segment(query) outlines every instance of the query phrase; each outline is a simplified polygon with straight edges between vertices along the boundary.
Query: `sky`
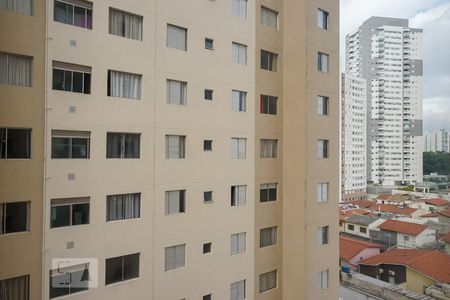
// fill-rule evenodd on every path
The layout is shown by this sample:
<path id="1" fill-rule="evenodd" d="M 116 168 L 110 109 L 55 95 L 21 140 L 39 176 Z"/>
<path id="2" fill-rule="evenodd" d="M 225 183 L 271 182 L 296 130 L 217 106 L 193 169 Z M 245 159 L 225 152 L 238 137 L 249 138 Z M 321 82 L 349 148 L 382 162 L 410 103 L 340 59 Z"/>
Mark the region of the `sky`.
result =
<path id="1" fill-rule="evenodd" d="M 341 69 L 345 72 L 345 36 L 356 28 L 367 19 L 372 16 L 395 17 L 409 19 L 410 27 L 422 28 L 424 32 L 424 51 L 423 55 L 424 71 L 423 86 L 424 98 L 423 103 L 424 131 L 440 128 L 450 130 L 450 0 L 340 0 L 341 52 Z"/>

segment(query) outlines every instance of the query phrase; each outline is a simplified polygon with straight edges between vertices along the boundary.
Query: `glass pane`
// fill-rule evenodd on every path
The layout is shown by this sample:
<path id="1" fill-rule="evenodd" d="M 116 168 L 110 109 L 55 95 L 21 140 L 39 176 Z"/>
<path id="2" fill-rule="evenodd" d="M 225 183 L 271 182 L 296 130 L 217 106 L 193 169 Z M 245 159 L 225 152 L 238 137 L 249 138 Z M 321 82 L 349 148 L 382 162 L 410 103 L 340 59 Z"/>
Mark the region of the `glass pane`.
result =
<path id="1" fill-rule="evenodd" d="M 89 272 L 86 268 L 82 270 L 76 271 L 71 273 L 70 276 L 70 294 L 76 293 L 81 291 L 88 290 L 89 280 Z"/>
<path id="2" fill-rule="evenodd" d="M 5 233 L 9 233 L 27 231 L 28 213 L 28 202 L 18 202 L 16 203 L 6 203 L 5 205 L 6 209 L 4 214 L 5 222 Z"/>
<path id="3" fill-rule="evenodd" d="M 64 71 L 64 90 L 67 91 L 72 91 L 72 71 Z"/>
<path id="4" fill-rule="evenodd" d="M 82 27 L 86 27 L 86 16 L 85 11 L 87 10 L 81 7 L 75 6 L 74 9 L 74 25 L 77 26 Z"/>
<path id="5" fill-rule="evenodd" d="M 64 71 L 59 69 L 53 69 L 53 89 L 56 90 L 64 90 Z"/>
<path id="6" fill-rule="evenodd" d="M 88 94 L 92 93 L 91 92 L 91 74 L 87 73 L 85 73 L 84 76 L 84 88 L 83 93 Z"/>
<path id="7" fill-rule="evenodd" d="M 70 142 L 70 138 L 57 137 L 53 137 L 52 140 L 52 158 L 70 158 L 70 146 L 69 148 Z"/>
<path id="8" fill-rule="evenodd" d="M 122 281 L 123 280 L 122 275 L 122 267 L 123 257 L 118 257 L 114 258 L 106 259 L 105 281 L 105 284 L 109 284 Z"/>
<path id="9" fill-rule="evenodd" d="M 30 158 L 31 130 L 25 129 L 7 129 L 7 158 L 12 159 L 23 159 Z"/>
<path id="10" fill-rule="evenodd" d="M 54 20 L 58 22 L 66 23 L 68 22 L 67 17 L 67 6 L 69 6 L 65 3 L 59 2 L 60 1 L 55 1 L 54 6 Z"/>
<path id="11" fill-rule="evenodd" d="M 140 154 L 140 136 L 137 134 L 126 134 L 125 137 L 125 158 L 139 158 Z"/>
<path id="12" fill-rule="evenodd" d="M 139 254 L 130 254 L 132 255 L 128 255 L 124 256 L 124 278 L 122 279 L 126 280 L 139 277 Z"/>
<path id="13" fill-rule="evenodd" d="M 277 197 L 277 189 L 275 188 L 270 188 L 269 191 L 269 201 L 275 201 Z"/>
<path id="14" fill-rule="evenodd" d="M 89 203 L 83 203 L 79 204 L 74 204 L 72 208 L 72 225 L 90 224 L 89 223 Z"/>
<path id="15" fill-rule="evenodd" d="M 86 10 L 87 13 L 86 28 L 91 29 L 92 29 L 92 10 L 88 10 L 90 9 Z"/>
<path id="16" fill-rule="evenodd" d="M 69 285 L 70 287 L 70 274 L 66 273 L 56 276 L 52 276 L 50 282 L 50 298 L 54 298 L 66 295 L 70 293 Z"/>
<path id="17" fill-rule="evenodd" d="M 277 98 L 275 97 L 270 97 L 269 100 L 269 113 L 275 115 L 277 114 Z"/>
<path id="18" fill-rule="evenodd" d="M 118 133 L 108 133 L 107 136 L 107 158 L 120 158 L 121 156 L 121 146 L 122 134 Z"/>
<path id="19" fill-rule="evenodd" d="M 72 158 L 89 158 L 89 143 L 90 139 L 86 138 L 72 138 Z"/>
<path id="20" fill-rule="evenodd" d="M 51 209 L 51 228 L 58 227 L 66 226 L 70 226 L 70 205 L 64 205 L 60 206 L 52 206 Z"/>
<path id="21" fill-rule="evenodd" d="M 73 86 L 72 90 L 73 92 L 82 93 L 83 91 L 83 73 L 77 72 L 73 72 Z"/>

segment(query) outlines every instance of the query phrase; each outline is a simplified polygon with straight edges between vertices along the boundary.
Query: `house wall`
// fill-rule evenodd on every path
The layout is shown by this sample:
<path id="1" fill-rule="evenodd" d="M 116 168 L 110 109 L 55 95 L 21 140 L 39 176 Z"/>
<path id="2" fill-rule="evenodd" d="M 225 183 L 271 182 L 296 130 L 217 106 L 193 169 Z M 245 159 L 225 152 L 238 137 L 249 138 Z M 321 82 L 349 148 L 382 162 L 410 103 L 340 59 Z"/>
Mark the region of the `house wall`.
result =
<path id="1" fill-rule="evenodd" d="M 428 228 L 418 235 L 417 235 L 415 239 L 416 241 L 416 246 L 419 247 L 424 245 L 425 244 L 430 243 L 434 241 L 436 241 L 436 239 L 435 235 L 436 231 L 433 229 Z"/>
<path id="2" fill-rule="evenodd" d="M 422 294 L 424 293 L 424 287 L 427 287 L 436 283 L 436 281 L 432 280 L 432 279 L 421 274 L 410 268 L 406 268 L 406 279 L 407 277 L 406 289 L 413 291 L 417 293 Z"/>
<path id="3" fill-rule="evenodd" d="M 401 265 L 381 264 L 377 266 L 363 265 L 359 265 L 360 273 L 379 279 L 386 282 L 389 282 L 389 271 L 395 272 L 394 279 L 395 277 L 395 284 L 400 284 L 406 281 L 406 267 Z M 379 269 L 383 269 L 382 273 L 380 273 Z"/>
<path id="4" fill-rule="evenodd" d="M 351 266 L 351 269 L 356 272 L 359 261 L 375 256 L 381 253 L 379 248 L 367 248 L 365 249 L 356 255 L 348 261 Z"/>
<path id="5" fill-rule="evenodd" d="M 438 218 L 439 222 L 444 223 L 450 223 L 450 218 L 445 216 L 439 215 Z"/>
<path id="6" fill-rule="evenodd" d="M 386 245 L 387 248 L 389 248 L 396 245 L 397 243 L 397 233 L 388 231 L 380 230 L 370 230 L 370 238 L 374 241 L 380 242 Z"/>
<path id="7" fill-rule="evenodd" d="M 346 223 L 345 226 L 345 232 L 353 235 L 362 237 L 366 238 L 370 238 L 370 231 L 368 227 L 366 226 L 361 225 L 352 223 Z M 366 233 L 360 232 L 361 228 L 365 228 L 366 229 Z M 349 229 L 349 225 L 353 225 L 354 227 L 354 229 L 353 230 Z"/>

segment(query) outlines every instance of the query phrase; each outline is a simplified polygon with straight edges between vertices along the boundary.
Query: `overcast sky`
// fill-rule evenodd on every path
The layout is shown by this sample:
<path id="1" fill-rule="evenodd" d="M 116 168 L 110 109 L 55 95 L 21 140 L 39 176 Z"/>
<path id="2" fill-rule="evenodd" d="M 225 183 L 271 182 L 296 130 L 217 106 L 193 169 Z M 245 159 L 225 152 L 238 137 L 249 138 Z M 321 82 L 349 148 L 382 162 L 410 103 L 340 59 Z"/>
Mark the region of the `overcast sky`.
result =
<path id="1" fill-rule="evenodd" d="M 424 114 L 424 131 L 436 128 L 444 128 L 450 130 L 450 0 L 341 0 L 341 61 L 342 71 L 345 71 L 344 59 L 345 53 L 345 35 L 355 29 L 364 21 L 372 16 L 396 17 L 409 19 L 411 27 L 422 28 L 424 32 Z"/>

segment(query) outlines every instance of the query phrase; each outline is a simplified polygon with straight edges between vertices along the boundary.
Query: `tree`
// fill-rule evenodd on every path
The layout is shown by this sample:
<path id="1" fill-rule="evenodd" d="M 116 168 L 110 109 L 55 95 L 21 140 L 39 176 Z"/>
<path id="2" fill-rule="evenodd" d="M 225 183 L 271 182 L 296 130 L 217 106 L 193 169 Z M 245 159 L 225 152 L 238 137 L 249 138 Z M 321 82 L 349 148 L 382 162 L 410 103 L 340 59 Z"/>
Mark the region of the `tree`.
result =
<path id="1" fill-rule="evenodd" d="M 423 152 L 423 174 L 437 173 L 440 175 L 450 175 L 450 153 L 442 152 Z"/>

